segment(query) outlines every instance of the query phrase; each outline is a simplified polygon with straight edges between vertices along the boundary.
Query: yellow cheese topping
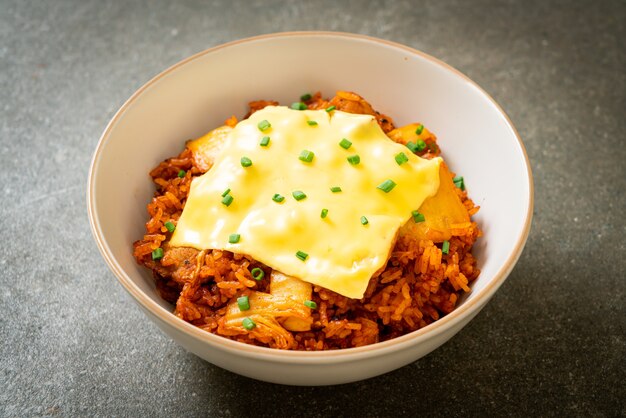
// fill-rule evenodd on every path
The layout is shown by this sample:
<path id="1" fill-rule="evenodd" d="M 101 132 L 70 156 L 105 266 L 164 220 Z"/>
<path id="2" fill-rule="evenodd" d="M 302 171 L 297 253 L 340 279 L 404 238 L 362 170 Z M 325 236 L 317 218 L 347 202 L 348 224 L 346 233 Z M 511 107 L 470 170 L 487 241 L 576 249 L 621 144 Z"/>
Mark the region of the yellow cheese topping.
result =
<path id="1" fill-rule="evenodd" d="M 362 298 L 370 279 L 387 261 L 398 230 L 425 199 L 435 194 L 439 186 L 439 158 L 427 160 L 414 155 L 404 146 L 389 140 L 372 116 L 351 114 L 338 111 L 299 111 L 281 107 L 270 106 L 253 114 L 249 119 L 241 121 L 231 132 L 210 170 L 193 181 L 188 199 L 171 240 L 173 246 L 186 246 L 202 249 L 221 249 L 249 255 L 276 270 L 352 298 Z M 271 198 L 277 193 L 285 198 L 280 203 Z M 270 139 L 266 146 L 259 145 L 267 135 Z M 341 192 L 331 192 L 332 187 L 341 187 Z M 377 187 L 386 183 L 388 192 Z M 403 152 L 409 161 L 401 157 L 395 157 Z"/>

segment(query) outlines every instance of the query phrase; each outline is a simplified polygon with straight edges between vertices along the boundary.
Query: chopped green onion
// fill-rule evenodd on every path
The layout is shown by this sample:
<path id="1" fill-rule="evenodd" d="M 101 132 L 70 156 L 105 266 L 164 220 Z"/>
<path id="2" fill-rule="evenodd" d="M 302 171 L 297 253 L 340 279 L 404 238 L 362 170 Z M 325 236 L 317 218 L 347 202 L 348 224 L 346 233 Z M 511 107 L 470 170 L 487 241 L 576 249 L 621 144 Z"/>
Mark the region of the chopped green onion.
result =
<path id="1" fill-rule="evenodd" d="M 420 124 L 417 128 L 415 132 L 417 135 L 421 135 L 424 129 L 424 125 L 422 124 Z"/>
<path id="2" fill-rule="evenodd" d="M 336 109 L 336 106 L 332 105 L 325 109 L 326 110 L 326 112 L 330 112 Z"/>
<path id="3" fill-rule="evenodd" d="M 449 253 L 449 249 L 450 245 L 449 241 L 445 240 L 442 245 L 442 252 L 443 254 L 447 254 Z"/>
<path id="4" fill-rule="evenodd" d="M 271 125 L 269 121 L 267 120 L 263 120 L 258 123 L 258 129 L 262 131 L 266 131 L 267 129 L 271 128 Z"/>
<path id="5" fill-rule="evenodd" d="M 322 215 L 320 215 L 322 219 L 326 218 L 328 214 L 328 209 L 324 208 L 323 210 L 322 208 L 321 214 Z"/>
<path id="6" fill-rule="evenodd" d="M 412 142 L 409 142 L 405 145 L 414 153 L 420 152 L 426 148 L 426 144 L 423 140 L 419 139 L 416 143 Z"/>
<path id="7" fill-rule="evenodd" d="M 284 201 L 285 197 L 279 194 L 274 194 L 272 198 L 272 200 L 278 203 L 280 203 Z"/>
<path id="8" fill-rule="evenodd" d="M 352 142 L 351 142 L 345 138 L 343 138 L 339 143 L 339 144 L 342 148 L 346 149 L 346 150 L 350 148 L 352 144 Z"/>
<path id="9" fill-rule="evenodd" d="M 317 303 L 311 300 L 306 300 L 305 302 L 304 300 L 304 305 L 311 309 L 317 309 Z"/>
<path id="10" fill-rule="evenodd" d="M 164 254 L 164 250 L 162 248 L 158 248 L 154 250 L 153 249 L 151 256 L 152 254 L 152 260 L 157 261 L 163 258 Z"/>
<path id="11" fill-rule="evenodd" d="M 259 268 L 255 268 L 251 270 L 251 272 L 252 278 L 257 281 L 259 281 L 263 279 L 264 275 L 265 274 L 263 270 Z"/>
<path id="12" fill-rule="evenodd" d="M 425 220 L 425 216 L 416 210 L 411 212 L 414 222 L 417 223 L 424 222 Z"/>
<path id="13" fill-rule="evenodd" d="M 270 141 L 270 137 L 268 136 L 264 136 L 261 140 L 259 144 L 260 146 L 267 147 Z"/>
<path id="14" fill-rule="evenodd" d="M 221 203 L 228 207 L 233 201 L 234 199 L 232 195 L 228 194 L 229 195 L 224 196 L 222 200 L 221 199 Z"/>
<path id="15" fill-rule="evenodd" d="M 295 102 L 291 104 L 291 109 L 296 110 L 305 110 L 307 109 L 307 105 L 305 103 L 301 102 Z"/>
<path id="16" fill-rule="evenodd" d="M 165 222 L 164 225 L 166 228 L 170 233 L 175 231 L 176 227 L 171 221 L 167 221 L 169 222 Z"/>
<path id="17" fill-rule="evenodd" d="M 337 193 L 342 192 L 342 191 L 341 187 L 337 186 L 334 186 L 330 188 L 331 192 L 333 193 Z"/>
<path id="18" fill-rule="evenodd" d="M 311 100 L 312 96 L 312 95 L 308 93 L 304 93 L 300 98 L 300 100 L 303 102 L 307 102 L 305 101 Z"/>
<path id="19" fill-rule="evenodd" d="M 225 190 L 221 195 L 223 197 L 224 197 L 230 193 L 231 189 L 229 188 Z"/>
<path id="20" fill-rule="evenodd" d="M 360 220 L 362 225 L 367 225 L 369 223 L 368 219 L 364 216 L 361 216 Z"/>
<path id="21" fill-rule="evenodd" d="M 185 177 L 186 173 L 186 171 L 181 169 L 178 173 L 177 175 L 180 179 L 181 178 Z"/>
<path id="22" fill-rule="evenodd" d="M 229 235 L 229 240 L 228 238 L 229 243 L 234 244 L 238 243 L 240 240 L 240 234 L 239 234 L 234 233 Z"/>
<path id="23" fill-rule="evenodd" d="M 347 161 L 352 165 L 358 165 L 360 162 L 360 156 L 355 154 L 348 157 L 347 156 Z"/>
<path id="24" fill-rule="evenodd" d="M 302 161 L 311 163 L 314 157 L 314 153 L 312 151 L 304 150 L 300 153 L 299 159 Z"/>
<path id="25" fill-rule="evenodd" d="M 307 197 L 305 193 L 301 191 L 294 191 L 293 193 L 292 191 L 292 196 L 298 201 L 299 201 L 306 198 Z"/>
<path id="26" fill-rule="evenodd" d="M 402 165 L 404 163 L 408 162 L 409 160 L 405 153 L 403 152 L 401 152 L 395 156 L 395 161 L 396 161 L 398 165 Z"/>
<path id="27" fill-rule="evenodd" d="M 464 179 L 462 176 L 457 176 L 455 177 L 454 177 L 453 181 L 456 187 L 460 188 L 463 192 L 465 190 Z"/>
<path id="28" fill-rule="evenodd" d="M 306 122 L 308 123 L 307 124 L 310 126 L 316 126 L 319 124 L 316 121 L 310 120 Z"/>
<path id="29" fill-rule="evenodd" d="M 389 193 L 396 185 L 397 184 L 393 181 L 394 180 L 388 179 L 382 183 L 377 186 L 377 188 L 385 192 L 385 193 Z"/>
<path id="30" fill-rule="evenodd" d="M 249 299 L 248 296 L 242 296 L 238 298 L 237 299 L 237 303 L 240 310 L 241 311 L 245 311 L 250 309 Z"/>
<path id="31" fill-rule="evenodd" d="M 242 324 L 242 325 L 245 329 L 249 331 L 255 328 L 256 327 L 256 323 L 251 319 L 247 317 L 243 319 Z"/>
<path id="32" fill-rule="evenodd" d="M 252 165 L 252 161 L 247 157 L 242 157 L 240 161 L 242 167 L 246 168 L 251 166 Z"/>
<path id="33" fill-rule="evenodd" d="M 296 257 L 302 261 L 304 261 L 308 258 L 308 254 L 302 251 L 297 251 L 296 253 Z"/>

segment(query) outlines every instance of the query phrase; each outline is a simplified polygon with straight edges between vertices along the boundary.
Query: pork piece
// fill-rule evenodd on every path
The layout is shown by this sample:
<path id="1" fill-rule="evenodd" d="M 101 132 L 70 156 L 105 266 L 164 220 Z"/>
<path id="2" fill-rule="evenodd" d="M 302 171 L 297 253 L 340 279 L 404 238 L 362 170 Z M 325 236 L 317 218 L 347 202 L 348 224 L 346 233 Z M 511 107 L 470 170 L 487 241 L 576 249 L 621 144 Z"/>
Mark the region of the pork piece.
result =
<path id="1" fill-rule="evenodd" d="M 166 278 L 170 278 L 179 283 L 182 284 L 192 279 L 196 265 L 196 261 L 199 251 L 193 248 L 185 247 L 174 247 L 169 245 L 169 242 L 165 242 L 162 246 L 164 250 L 164 257 L 159 261 L 155 261 L 150 258 L 145 258 L 144 265 L 154 271 L 160 276 Z"/>

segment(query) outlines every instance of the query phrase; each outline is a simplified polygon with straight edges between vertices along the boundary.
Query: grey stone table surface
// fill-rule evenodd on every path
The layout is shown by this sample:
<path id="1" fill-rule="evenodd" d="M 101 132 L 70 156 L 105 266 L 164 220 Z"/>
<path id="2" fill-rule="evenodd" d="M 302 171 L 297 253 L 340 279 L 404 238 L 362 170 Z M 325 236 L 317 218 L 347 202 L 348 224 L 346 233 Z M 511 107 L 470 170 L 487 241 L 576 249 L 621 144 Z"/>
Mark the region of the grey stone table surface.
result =
<path id="1" fill-rule="evenodd" d="M 626 58 L 626 3 L 622 1 L 439 1 L 435 2 L 337 1 L 316 2 L 278 1 L 40 1 L 0 0 L 0 199 L 0 304 L 0 416 L 82 415 L 111 416 L 360 416 L 626 416 Z M 512 274 L 486 308 L 451 341 L 419 361 L 378 378 L 336 387 L 290 387 L 263 383 L 226 372 L 184 351 L 150 324 L 104 264 L 92 239 L 85 204 L 86 179 L 92 153 L 105 125 L 125 99 L 155 74 L 193 53 L 224 42 L 259 34 L 289 30 L 333 30 L 366 34 L 406 44 L 444 60 L 478 82 L 503 106 L 520 132 L 531 161 L 536 186 L 534 224 L 525 250 Z"/>

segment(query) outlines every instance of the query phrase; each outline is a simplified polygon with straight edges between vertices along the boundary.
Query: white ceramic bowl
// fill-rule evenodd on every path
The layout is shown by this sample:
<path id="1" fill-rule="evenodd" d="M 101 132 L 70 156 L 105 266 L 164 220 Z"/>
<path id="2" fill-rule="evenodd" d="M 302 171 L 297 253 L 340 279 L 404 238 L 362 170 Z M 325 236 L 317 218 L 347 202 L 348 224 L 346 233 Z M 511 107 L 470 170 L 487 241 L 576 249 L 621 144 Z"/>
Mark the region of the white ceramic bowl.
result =
<path id="1" fill-rule="evenodd" d="M 121 283 L 151 320 L 164 332 L 185 348 L 213 364 L 243 375 L 271 382 L 296 385 L 321 385 L 345 383 L 379 375 L 415 361 L 444 343 L 468 323 L 487 302 L 509 274 L 520 255 L 530 229 L 533 201 L 532 179 L 528 160 L 520 138 L 502 109 L 476 84 L 448 65 L 416 50 L 390 42 L 358 35 L 316 32 L 299 32 L 262 36 L 229 43 L 197 54 L 162 72 L 137 91 L 118 111 L 105 130 L 96 149 L 90 171 L 88 189 L 88 210 L 94 237 L 104 258 Z M 485 235 L 473 247 L 482 275 L 472 284 L 472 291 L 451 314 L 420 330 L 392 340 L 364 347 L 322 352 L 282 351 L 243 344 L 205 332 L 173 315 L 171 306 L 160 298 L 150 272 L 136 263 L 132 255 L 132 243 L 143 235 L 146 216 L 146 205 L 155 191 L 147 173 L 160 161 L 181 151 L 185 140 L 196 137 L 220 125 L 229 116 L 246 114 L 248 100 L 274 99 L 286 104 L 293 102 L 303 92 L 320 90 L 324 96 L 333 96 L 338 89 L 354 91 L 366 98 L 378 110 L 392 117 L 398 126 L 419 120 L 437 135 L 445 159 L 453 170 L 463 175 L 471 196 L 481 209 L 476 218 Z"/>

